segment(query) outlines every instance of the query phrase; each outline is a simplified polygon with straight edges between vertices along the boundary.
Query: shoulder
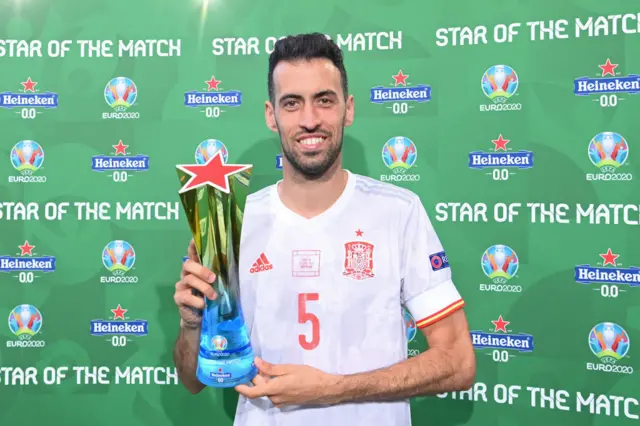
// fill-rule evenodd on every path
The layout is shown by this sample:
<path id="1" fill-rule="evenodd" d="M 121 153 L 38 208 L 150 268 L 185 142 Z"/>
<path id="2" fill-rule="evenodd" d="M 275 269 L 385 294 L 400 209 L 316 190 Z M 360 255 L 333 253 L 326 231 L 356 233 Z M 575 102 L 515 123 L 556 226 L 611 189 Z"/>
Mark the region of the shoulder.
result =
<path id="1" fill-rule="evenodd" d="M 248 195 L 246 201 L 246 207 L 258 207 L 267 206 L 271 202 L 271 198 L 274 191 L 275 184 L 265 187 L 255 192 Z"/>
<path id="2" fill-rule="evenodd" d="M 421 202 L 419 196 L 412 191 L 390 183 L 384 182 L 362 175 L 354 174 L 356 182 L 355 187 L 356 195 L 365 202 L 379 204 L 390 209 L 408 209 Z"/>

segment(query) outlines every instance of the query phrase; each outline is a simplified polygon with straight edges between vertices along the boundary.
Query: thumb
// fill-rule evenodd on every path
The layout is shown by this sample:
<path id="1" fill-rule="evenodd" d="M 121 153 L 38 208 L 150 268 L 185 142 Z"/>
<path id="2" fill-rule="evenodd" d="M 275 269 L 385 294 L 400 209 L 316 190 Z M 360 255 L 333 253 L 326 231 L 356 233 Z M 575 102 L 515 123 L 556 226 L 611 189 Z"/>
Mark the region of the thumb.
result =
<path id="1" fill-rule="evenodd" d="M 256 356 L 255 362 L 256 366 L 261 374 L 268 376 L 277 376 L 281 375 L 286 374 L 287 370 L 285 365 L 281 365 L 273 364 L 267 362 Z"/>
<path id="2" fill-rule="evenodd" d="M 198 255 L 194 240 L 192 239 L 189 244 L 188 249 L 188 257 L 195 262 L 200 263 L 199 255 Z"/>

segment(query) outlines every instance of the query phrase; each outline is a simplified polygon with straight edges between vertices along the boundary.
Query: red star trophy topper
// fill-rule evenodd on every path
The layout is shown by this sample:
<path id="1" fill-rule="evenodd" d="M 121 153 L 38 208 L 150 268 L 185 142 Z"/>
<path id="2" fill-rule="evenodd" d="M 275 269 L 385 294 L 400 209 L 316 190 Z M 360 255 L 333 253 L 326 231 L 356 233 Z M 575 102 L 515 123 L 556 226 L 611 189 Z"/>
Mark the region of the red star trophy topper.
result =
<path id="1" fill-rule="evenodd" d="M 231 387 L 250 382 L 257 373 L 253 360 L 254 353 L 250 343 L 239 300 L 239 251 L 244 209 L 253 165 L 225 164 L 221 150 L 211 157 L 203 164 L 177 165 L 178 176 L 182 186 L 178 193 L 188 220 L 200 263 L 215 273 L 216 278 L 212 285 L 216 293 L 215 300 L 205 299 L 206 303 L 202 313 L 202 321 L 208 325 L 202 331 L 200 355 L 223 350 L 233 355 L 235 362 L 231 363 L 224 357 L 198 358 L 197 376 L 200 382 L 207 386 L 219 388 Z M 230 320 L 242 324 L 237 330 L 226 325 Z"/>

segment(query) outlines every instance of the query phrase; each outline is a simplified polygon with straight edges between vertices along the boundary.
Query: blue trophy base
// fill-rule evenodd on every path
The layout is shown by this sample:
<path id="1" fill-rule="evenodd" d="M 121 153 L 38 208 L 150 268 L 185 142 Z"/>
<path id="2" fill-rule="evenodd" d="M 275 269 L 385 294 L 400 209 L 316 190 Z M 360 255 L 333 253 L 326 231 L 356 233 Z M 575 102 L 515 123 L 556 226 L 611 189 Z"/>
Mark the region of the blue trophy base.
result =
<path id="1" fill-rule="evenodd" d="M 199 357 L 198 362 L 198 366 L 196 375 L 199 381 L 206 386 L 216 388 L 229 388 L 248 383 L 259 373 L 252 358 L 245 360 L 239 359 L 234 362 L 224 361 L 222 362 Z"/>

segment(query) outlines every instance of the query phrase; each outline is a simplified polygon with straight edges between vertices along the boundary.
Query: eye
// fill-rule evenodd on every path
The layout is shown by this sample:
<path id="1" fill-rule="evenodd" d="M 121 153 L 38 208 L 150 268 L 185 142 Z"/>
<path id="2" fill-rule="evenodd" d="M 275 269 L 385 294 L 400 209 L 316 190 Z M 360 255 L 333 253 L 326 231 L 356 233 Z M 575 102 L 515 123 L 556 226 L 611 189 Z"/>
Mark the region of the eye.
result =
<path id="1" fill-rule="evenodd" d="M 322 97 L 324 98 L 320 98 L 319 101 L 322 105 L 329 105 L 333 102 L 332 101 L 331 99 L 327 97 Z"/>
<path id="2" fill-rule="evenodd" d="M 297 105 L 297 101 L 293 100 L 287 100 L 286 102 L 285 100 L 283 107 L 286 109 L 292 109 L 296 107 Z"/>

